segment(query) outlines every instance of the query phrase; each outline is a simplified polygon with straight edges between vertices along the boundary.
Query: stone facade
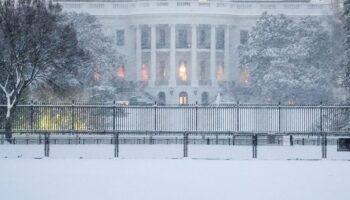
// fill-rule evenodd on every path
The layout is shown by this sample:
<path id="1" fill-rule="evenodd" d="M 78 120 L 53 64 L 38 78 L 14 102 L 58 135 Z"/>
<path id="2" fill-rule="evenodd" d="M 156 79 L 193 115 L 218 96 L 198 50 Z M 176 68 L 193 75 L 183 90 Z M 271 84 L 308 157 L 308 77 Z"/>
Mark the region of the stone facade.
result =
<path id="1" fill-rule="evenodd" d="M 225 1 L 215 0 L 211 1 L 201 0 L 197 1 L 189 0 L 135 1 L 113 0 L 59 0 L 65 11 L 85 12 L 97 16 L 102 24 L 106 34 L 113 37 L 120 53 L 125 55 L 127 62 L 122 66 L 118 66 L 116 75 L 132 81 L 138 81 L 145 91 L 151 95 L 161 103 L 173 104 L 182 103 L 209 103 L 214 101 L 219 92 L 219 85 L 224 82 L 242 83 L 240 76 L 241 72 L 239 66 L 237 48 L 240 44 L 246 42 L 248 32 L 255 23 L 258 17 L 265 11 L 272 14 L 281 13 L 295 17 L 308 15 L 321 17 L 333 14 L 330 0 L 317 0 L 306 1 L 302 0 L 278 1 Z"/>

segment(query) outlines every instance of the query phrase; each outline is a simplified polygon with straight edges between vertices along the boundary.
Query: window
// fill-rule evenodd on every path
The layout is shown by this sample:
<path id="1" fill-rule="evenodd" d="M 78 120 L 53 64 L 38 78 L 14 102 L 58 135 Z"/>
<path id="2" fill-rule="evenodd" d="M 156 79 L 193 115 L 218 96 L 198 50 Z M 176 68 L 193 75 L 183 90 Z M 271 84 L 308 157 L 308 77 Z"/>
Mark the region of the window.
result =
<path id="1" fill-rule="evenodd" d="M 188 96 L 186 92 L 181 92 L 179 95 L 179 103 L 180 105 L 184 105 L 188 104 Z"/>
<path id="2" fill-rule="evenodd" d="M 165 105 L 166 103 L 166 96 L 164 92 L 159 92 L 158 95 L 158 104 L 161 105 Z"/>
<path id="3" fill-rule="evenodd" d="M 216 73 L 216 77 L 218 81 L 223 81 L 224 79 L 224 69 L 223 64 L 218 64 L 217 66 Z"/>
<path id="4" fill-rule="evenodd" d="M 124 46 L 125 44 L 125 31 L 123 30 L 117 30 L 117 37 L 116 35 L 117 39 L 116 37 L 117 41 L 117 46 Z"/>
<path id="5" fill-rule="evenodd" d="M 142 28 L 141 37 L 141 45 L 143 49 L 149 49 L 150 47 L 150 30 L 145 28 L 143 30 Z"/>
<path id="6" fill-rule="evenodd" d="M 166 43 L 166 33 L 164 28 L 161 28 L 159 31 L 159 46 L 164 47 Z"/>
<path id="7" fill-rule="evenodd" d="M 178 48 L 188 48 L 187 32 L 187 30 L 185 29 L 180 29 L 178 32 Z"/>
<path id="8" fill-rule="evenodd" d="M 207 67 L 205 60 L 201 60 L 200 65 L 200 80 L 209 80 L 208 72 Z"/>
<path id="9" fill-rule="evenodd" d="M 216 40 L 216 48 L 219 49 L 224 49 L 225 37 L 225 33 L 223 29 L 219 29 L 218 31 L 217 29 Z"/>
<path id="10" fill-rule="evenodd" d="M 160 61 L 159 70 L 159 80 L 167 80 L 166 64 L 164 63 L 167 63 L 163 60 Z"/>
<path id="11" fill-rule="evenodd" d="M 141 67 L 141 80 L 144 81 L 148 81 L 149 79 L 148 71 L 146 63 L 145 65 L 144 63 Z"/>
<path id="12" fill-rule="evenodd" d="M 183 81 L 187 81 L 188 79 L 187 64 L 187 62 L 185 61 L 180 61 L 179 69 L 179 73 L 178 74 L 179 80 Z"/>
<path id="13" fill-rule="evenodd" d="M 240 33 L 240 43 L 243 44 L 247 44 L 248 42 L 248 31 L 246 30 L 241 30 Z"/>
<path id="14" fill-rule="evenodd" d="M 201 96 L 202 105 L 208 105 L 209 103 L 209 96 L 207 92 L 203 92 Z"/>
<path id="15" fill-rule="evenodd" d="M 125 69 L 123 65 L 121 66 L 119 66 L 116 70 L 116 76 L 119 78 L 124 79 L 125 77 Z"/>
<path id="16" fill-rule="evenodd" d="M 200 31 L 199 38 L 199 42 L 200 46 L 204 46 L 205 44 L 206 38 L 206 34 L 204 29 L 201 29 Z"/>
<path id="17" fill-rule="evenodd" d="M 203 26 L 198 29 L 198 36 L 197 40 L 198 44 L 197 43 L 198 48 L 203 48 L 207 49 L 210 48 L 210 28 L 209 30 L 208 26 Z"/>

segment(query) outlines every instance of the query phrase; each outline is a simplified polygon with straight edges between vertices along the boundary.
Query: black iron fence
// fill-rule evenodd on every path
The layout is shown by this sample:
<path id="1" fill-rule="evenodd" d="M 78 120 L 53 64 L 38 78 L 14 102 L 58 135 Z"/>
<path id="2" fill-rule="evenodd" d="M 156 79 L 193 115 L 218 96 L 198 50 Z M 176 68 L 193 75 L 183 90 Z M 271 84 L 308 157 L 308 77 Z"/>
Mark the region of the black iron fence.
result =
<path id="1" fill-rule="evenodd" d="M 60 105 L 21 105 L 17 106 L 13 126 L 13 130 L 19 132 L 34 131 L 63 132 L 61 133 L 74 132 L 102 132 L 119 131 L 178 132 L 189 131 L 194 132 L 201 131 L 249 133 L 346 133 L 350 106 L 342 105 L 277 105 L 240 104 L 204 105 L 189 105 L 183 106 L 175 105 L 161 106 L 157 105 L 149 106 L 130 106 L 114 104 L 108 105 L 88 105 L 82 104 Z M 0 105 L 0 113 L 6 113 L 6 107 Z M 4 128 L 4 121 L 0 119 L 0 130 Z"/>
<path id="2" fill-rule="evenodd" d="M 14 116 L 12 132 L 16 135 L 11 139 L 13 144 L 43 144 L 45 148 L 45 156 L 49 156 L 50 144 L 111 144 L 115 146 L 114 156 L 118 157 L 119 144 L 183 144 L 183 156 L 188 157 L 188 144 L 221 145 L 252 145 L 252 158 L 257 158 L 258 145 L 283 145 L 285 138 L 289 138 L 289 145 L 321 145 L 322 158 L 327 158 L 327 145 L 336 145 L 339 137 L 349 137 L 348 126 L 350 106 L 344 105 L 320 105 L 240 104 L 200 105 L 171 105 L 133 106 L 114 104 L 104 105 L 73 104 L 67 105 L 44 105 L 40 104 L 18 105 Z M 0 132 L 4 132 L 4 116 L 0 117 Z M 6 113 L 6 106 L 0 106 L 0 113 Z M 6 143 L 3 134 L 0 138 L 0 144 Z"/>

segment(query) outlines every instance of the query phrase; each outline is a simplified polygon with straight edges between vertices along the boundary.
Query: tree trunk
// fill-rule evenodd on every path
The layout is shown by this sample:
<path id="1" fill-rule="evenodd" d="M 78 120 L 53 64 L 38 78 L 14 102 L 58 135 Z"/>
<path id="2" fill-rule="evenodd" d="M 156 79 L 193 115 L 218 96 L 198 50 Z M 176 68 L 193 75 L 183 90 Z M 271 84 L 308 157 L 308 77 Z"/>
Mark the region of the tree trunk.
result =
<path id="1" fill-rule="evenodd" d="M 8 117 L 6 117 L 5 122 L 5 137 L 7 141 L 11 144 L 12 144 L 12 116 Z"/>

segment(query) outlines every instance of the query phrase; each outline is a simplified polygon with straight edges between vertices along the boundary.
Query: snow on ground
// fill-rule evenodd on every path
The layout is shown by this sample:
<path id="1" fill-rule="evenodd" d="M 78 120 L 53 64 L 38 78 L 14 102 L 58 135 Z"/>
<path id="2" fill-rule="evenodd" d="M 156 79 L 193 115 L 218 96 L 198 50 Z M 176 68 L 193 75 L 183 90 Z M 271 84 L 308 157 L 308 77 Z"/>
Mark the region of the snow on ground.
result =
<path id="1" fill-rule="evenodd" d="M 114 145 L 50 145 L 50 157 L 54 158 L 58 158 L 71 159 L 69 158 L 100 159 L 113 158 L 114 154 Z M 250 146 L 208 145 L 189 145 L 189 158 L 210 159 L 234 159 L 238 160 L 247 159 L 252 159 L 252 147 Z M 297 145 L 293 146 L 258 146 L 258 159 L 276 160 L 291 159 L 321 159 L 321 146 L 306 146 Z M 182 158 L 183 154 L 183 145 L 120 145 L 120 158 Z M 0 145 L 0 158 L 34 158 L 43 157 L 44 153 L 44 145 Z M 327 146 L 328 159 L 345 160 L 350 160 L 350 152 L 337 152 L 336 146 L 332 145 Z"/>
<path id="2" fill-rule="evenodd" d="M 25 159 L 0 159 L 0 200 L 94 200 L 98 199 L 109 200 L 221 200 L 247 199 L 252 200 L 312 200 L 349 199 L 350 161 L 332 161 L 328 160 L 312 161 L 232 160 L 165 159 L 39 159 Z"/>

